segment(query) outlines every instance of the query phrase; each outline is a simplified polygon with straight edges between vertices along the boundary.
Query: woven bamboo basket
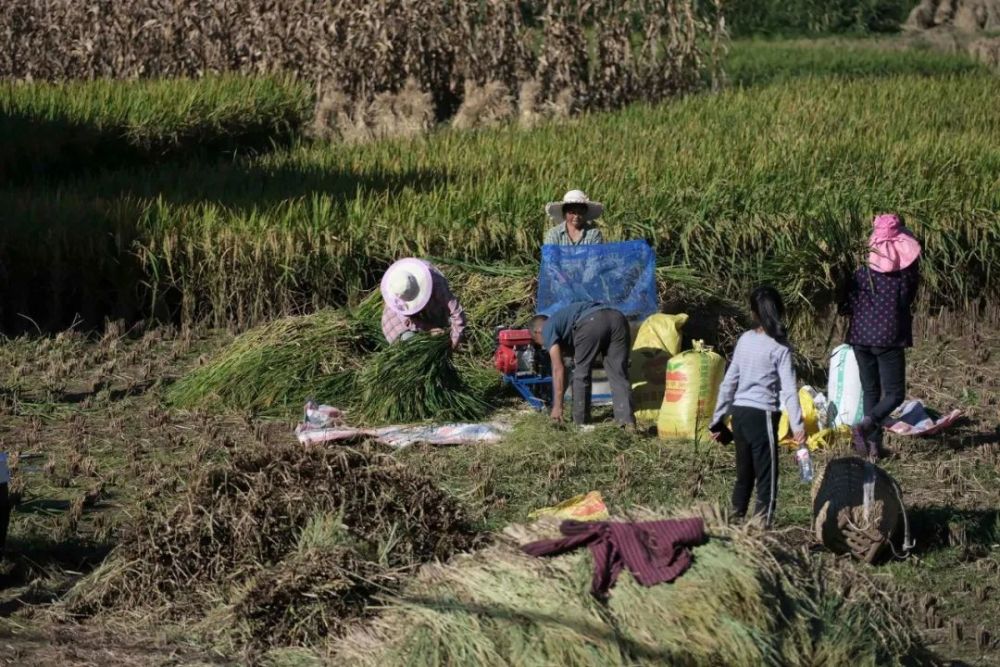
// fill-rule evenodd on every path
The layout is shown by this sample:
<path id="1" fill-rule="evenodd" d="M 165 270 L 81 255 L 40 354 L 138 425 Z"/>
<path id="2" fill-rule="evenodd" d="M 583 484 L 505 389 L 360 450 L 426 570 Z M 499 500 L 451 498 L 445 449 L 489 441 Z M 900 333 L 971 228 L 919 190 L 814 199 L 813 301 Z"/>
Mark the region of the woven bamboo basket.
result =
<path id="1" fill-rule="evenodd" d="M 900 530 L 904 533 L 901 545 L 903 552 L 911 548 L 908 521 L 898 484 L 886 471 L 871 463 L 855 457 L 833 459 L 817 477 L 812 489 L 814 528 L 816 539 L 837 554 L 850 554 L 869 563 L 877 561 L 895 548 L 894 544 L 900 544 Z"/>

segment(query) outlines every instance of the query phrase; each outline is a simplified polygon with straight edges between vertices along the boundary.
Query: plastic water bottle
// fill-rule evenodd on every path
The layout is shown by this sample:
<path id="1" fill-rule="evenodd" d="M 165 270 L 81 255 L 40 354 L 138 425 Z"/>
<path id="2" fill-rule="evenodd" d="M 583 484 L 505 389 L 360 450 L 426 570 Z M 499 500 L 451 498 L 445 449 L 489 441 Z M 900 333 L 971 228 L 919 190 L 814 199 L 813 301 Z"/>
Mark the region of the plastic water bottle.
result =
<path id="1" fill-rule="evenodd" d="M 806 483 L 812 482 L 813 478 L 813 469 L 810 452 L 806 446 L 802 444 L 796 452 L 796 457 L 799 467 L 801 480 Z"/>

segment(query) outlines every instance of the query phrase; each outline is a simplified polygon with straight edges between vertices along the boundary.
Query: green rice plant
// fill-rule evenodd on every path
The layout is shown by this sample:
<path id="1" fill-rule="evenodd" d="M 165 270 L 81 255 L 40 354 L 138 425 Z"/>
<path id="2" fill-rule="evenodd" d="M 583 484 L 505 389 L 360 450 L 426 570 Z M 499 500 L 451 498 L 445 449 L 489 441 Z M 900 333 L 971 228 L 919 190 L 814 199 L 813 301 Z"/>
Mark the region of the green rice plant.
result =
<path id="1" fill-rule="evenodd" d="M 333 644 L 338 664 L 363 665 L 505 664 L 641 665 L 674 664 L 690 665 L 933 664 L 919 644 L 915 630 L 898 617 L 890 594 L 864 578 L 847 582 L 827 564 L 817 564 L 758 533 L 726 527 L 716 518 L 711 518 L 708 543 L 695 549 L 693 566 L 673 583 L 644 588 L 623 572 L 604 607 L 590 595 L 591 558 L 585 549 L 554 558 L 533 558 L 519 552 L 518 544 L 553 535 L 554 523 L 510 527 L 499 545 L 443 565 L 427 565 L 401 593 L 390 598 L 384 615 Z M 831 612 L 839 613 L 840 627 L 835 626 Z M 632 518 L 653 519 L 647 512 Z"/>
<path id="2" fill-rule="evenodd" d="M 387 347 L 365 359 L 356 379 L 360 394 L 359 406 L 367 422 L 381 424 L 398 424 L 433 419 L 440 421 L 473 421 L 483 417 L 488 407 L 484 400 L 469 388 L 454 364 L 450 348 L 451 342 L 447 335 L 418 334 L 409 339 Z"/>
<path id="3" fill-rule="evenodd" d="M 216 157 L 286 143 L 300 132 L 309 114 L 311 94 L 307 87 L 287 77 L 259 78 L 215 75 L 198 80 L 180 79 L 128 82 L 106 80 L 47 83 L 0 82 L 0 132 L 7 138 L 0 148 L 0 181 L 22 182 L 154 162 L 168 156 L 197 155 Z"/>
<path id="4" fill-rule="evenodd" d="M 800 80 L 795 86 L 776 86 L 593 117 L 570 128 L 548 126 L 529 132 L 443 133 L 426 142 L 408 145 L 405 161 L 391 142 L 335 155 L 307 148 L 261 161 L 296 169 L 334 169 L 358 161 L 379 173 L 396 174 L 403 187 L 365 191 L 343 200 L 320 195 L 249 214 L 203 207 L 166 207 L 147 223 L 152 241 L 177 233 L 192 243 L 150 248 L 149 254 L 171 268 L 173 283 L 186 286 L 198 302 L 227 302 L 234 286 L 212 284 L 239 275 L 254 302 L 274 305 L 274 269 L 284 266 L 299 286 L 358 280 L 403 255 L 460 257 L 483 263 L 535 255 L 546 225 L 540 205 L 558 194 L 552 183 L 585 183 L 608 207 L 602 223 L 608 238 L 648 237 L 662 260 L 738 294 L 755 281 L 789 282 L 782 270 L 792 266 L 794 282 L 809 281 L 810 290 L 788 289 L 798 310 L 808 306 L 808 296 L 831 289 L 832 261 L 856 262 L 839 251 L 862 244 L 872 213 L 889 208 L 903 213 L 928 250 L 924 267 L 929 289 L 954 308 L 970 305 L 993 291 L 986 281 L 998 259 L 990 249 L 1000 229 L 997 218 L 995 156 L 983 134 L 999 123 L 987 99 L 998 92 L 996 78 L 973 74 L 951 79 L 892 77 L 873 90 L 867 81 Z M 557 158 L 583 137 L 601 158 L 564 162 Z M 405 186 L 412 170 L 450 174 L 446 182 Z M 353 254 L 364 246 L 366 259 Z"/>
<path id="5" fill-rule="evenodd" d="M 17 315 L 56 312 L 67 325 L 77 312 L 95 313 L 98 325 L 114 284 L 115 309 L 245 330 L 271 318 L 356 302 L 376 287 L 382 272 L 394 260 L 407 255 L 438 258 L 472 316 L 474 349 L 488 353 L 492 325 L 513 323 L 530 304 L 532 271 L 515 277 L 536 260 L 548 221 L 542 205 L 577 185 L 607 206 L 599 224 L 609 240 L 645 238 L 657 251 L 664 289 L 709 292 L 740 304 L 752 284 L 767 280 L 786 292 L 793 312 L 812 318 L 831 300 L 837 274 L 858 262 L 873 213 L 898 210 L 925 246 L 923 304 L 992 317 L 1000 298 L 996 276 L 1000 266 L 1000 158 L 992 140 L 1000 127 L 1000 80 L 981 71 L 954 72 L 943 75 L 904 74 L 872 78 L 808 77 L 580 118 L 567 125 L 545 124 L 528 131 L 505 128 L 472 132 L 442 131 L 425 138 L 331 148 L 309 143 L 220 165 L 199 162 L 147 171 L 102 173 L 74 184 L 26 191 L 0 187 L 0 237 L 10 287 L 1 294 L 5 326 L 26 322 Z"/>
<path id="6" fill-rule="evenodd" d="M 860 39 L 839 37 L 835 38 L 788 40 L 743 39 L 730 43 L 724 66 L 727 80 L 733 85 L 751 86 L 806 77 L 833 76 L 844 78 L 887 77 L 901 75 L 947 76 L 975 72 L 983 67 L 967 55 L 915 50 L 906 47 L 901 38 Z"/>

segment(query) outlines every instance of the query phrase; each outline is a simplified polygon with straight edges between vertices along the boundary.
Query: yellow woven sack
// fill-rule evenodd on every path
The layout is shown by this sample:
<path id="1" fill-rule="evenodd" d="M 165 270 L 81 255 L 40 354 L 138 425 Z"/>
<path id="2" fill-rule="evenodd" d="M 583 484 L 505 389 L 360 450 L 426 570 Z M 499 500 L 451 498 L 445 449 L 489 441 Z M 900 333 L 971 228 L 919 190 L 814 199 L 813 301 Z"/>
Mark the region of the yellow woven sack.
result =
<path id="1" fill-rule="evenodd" d="M 700 341 L 694 341 L 692 350 L 680 353 L 668 361 L 665 377 L 665 390 L 657 424 L 659 437 L 664 439 L 708 437 L 708 429 L 725 369 L 725 360 Z"/>
<path id="2" fill-rule="evenodd" d="M 799 399 L 803 414 L 803 420 L 807 436 L 807 445 L 810 450 L 828 447 L 840 442 L 845 434 L 849 434 L 849 428 L 845 426 L 824 429 L 819 407 L 814 399 L 814 394 L 809 387 L 801 387 L 799 391 Z M 796 447 L 790 427 L 787 411 L 783 410 L 779 425 L 779 442 L 790 447 Z"/>
<path id="3" fill-rule="evenodd" d="M 665 314 L 654 314 L 645 320 L 639 328 L 630 356 L 630 378 L 632 382 L 633 401 L 636 419 L 652 422 L 657 419 L 664 396 L 666 367 L 669 359 L 680 352 L 681 344 L 681 335 L 680 330 L 688 319 L 686 314 L 669 315 Z"/>
<path id="4" fill-rule="evenodd" d="M 544 516 L 550 516 L 563 519 L 570 519 L 580 521 L 597 521 L 609 519 L 609 514 L 607 508 L 599 491 L 592 491 L 588 493 L 575 496 L 554 506 L 540 508 L 529 513 L 527 518 L 534 519 Z"/>
<path id="5" fill-rule="evenodd" d="M 803 420 L 807 436 L 811 436 L 820 430 L 818 422 L 818 415 L 812 393 L 805 386 L 799 389 L 798 396 L 803 415 Z M 786 410 L 782 410 L 778 432 L 779 442 L 791 442 L 793 437 L 789 423 L 789 417 Z"/>

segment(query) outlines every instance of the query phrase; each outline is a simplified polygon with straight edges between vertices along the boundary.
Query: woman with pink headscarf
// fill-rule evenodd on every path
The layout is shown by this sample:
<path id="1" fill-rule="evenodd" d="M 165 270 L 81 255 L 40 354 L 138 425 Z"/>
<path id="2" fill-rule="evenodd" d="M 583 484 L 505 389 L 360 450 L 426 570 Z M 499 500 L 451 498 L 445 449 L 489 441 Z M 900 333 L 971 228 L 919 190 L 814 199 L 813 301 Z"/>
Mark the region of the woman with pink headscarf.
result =
<path id="1" fill-rule="evenodd" d="M 876 459 L 884 455 L 882 447 L 882 427 L 887 418 L 905 400 L 905 348 L 912 347 L 912 309 L 919 283 L 920 244 L 895 214 L 882 214 L 874 218 L 867 262 L 854 273 L 846 301 L 841 308 L 841 313 L 851 316 L 847 342 L 852 346 L 857 360 L 863 392 L 864 418 L 851 430 L 855 449 L 860 455 Z"/>

